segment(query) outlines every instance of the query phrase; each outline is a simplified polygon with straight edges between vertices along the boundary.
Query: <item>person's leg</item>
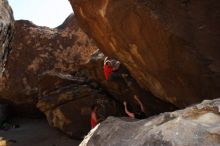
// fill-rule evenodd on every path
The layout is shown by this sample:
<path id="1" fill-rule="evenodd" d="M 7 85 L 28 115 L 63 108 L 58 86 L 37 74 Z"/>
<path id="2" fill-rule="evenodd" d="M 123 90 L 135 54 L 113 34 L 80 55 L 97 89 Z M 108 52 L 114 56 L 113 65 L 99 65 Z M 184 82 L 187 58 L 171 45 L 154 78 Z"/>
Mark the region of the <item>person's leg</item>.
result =
<path id="1" fill-rule="evenodd" d="M 135 118 L 135 117 L 134 113 L 130 112 L 127 108 L 127 104 L 124 100 L 123 105 L 124 103 L 125 112 L 129 117 L 134 118 Z"/>
<path id="2" fill-rule="evenodd" d="M 134 99 L 136 100 L 140 107 L 142 112 L 145 112 L 145 109 L 142 103 L 138 97 L 136 96 L 138 95 L 134 95 Z"/>

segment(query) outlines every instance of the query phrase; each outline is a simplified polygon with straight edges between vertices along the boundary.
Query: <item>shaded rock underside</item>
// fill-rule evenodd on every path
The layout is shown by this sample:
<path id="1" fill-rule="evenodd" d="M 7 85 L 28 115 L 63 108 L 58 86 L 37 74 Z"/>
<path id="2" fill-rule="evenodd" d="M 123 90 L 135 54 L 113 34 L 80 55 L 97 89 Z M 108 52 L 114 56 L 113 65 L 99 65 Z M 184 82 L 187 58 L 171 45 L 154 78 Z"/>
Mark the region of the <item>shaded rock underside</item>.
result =
<path id="1" fill-rule="evenodd" d="M 81 26 L 92 38 L 96 40 L 101 50 L 107 55 L 118 58 L 128 68 L 132 75 L 141 87 L 152 92 L 155 96 L 181 107 L 200 101 L 206 98 L 214 98 L 220 96 L 220 59 L 219 45 L 220 33 L 220 2 L 217 0 L 203 1 L 179 0 L 122 0 L 118 1 L 114 0 L 86 0 L 82 1 L 76 0 L 69 0 L 73 7 L 75 13 L 80 21 Z"/>

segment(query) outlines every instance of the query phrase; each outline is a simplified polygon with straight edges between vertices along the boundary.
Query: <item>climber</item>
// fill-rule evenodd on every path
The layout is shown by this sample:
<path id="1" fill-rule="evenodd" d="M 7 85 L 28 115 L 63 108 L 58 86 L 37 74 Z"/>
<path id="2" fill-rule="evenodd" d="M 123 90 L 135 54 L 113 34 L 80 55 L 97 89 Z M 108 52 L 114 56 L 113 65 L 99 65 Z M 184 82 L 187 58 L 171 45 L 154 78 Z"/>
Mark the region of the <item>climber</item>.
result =
<path id="1" fill-rule="evenodd" d="M 107 56 L 104 61 L 104 70 L 105 78 L 108 82 L 109 78 L 109 76 L 112 74 L 113 70 L 110 60 L 107 60 Z"/>
<path id="2" fill-rule="evenodd" d="M 129 117 L 138 119 L 142 119 L 146 118 L 146 115 L 144 107 L 142 103 L 136 95 L 135 94 L 133 98 L 136 100 L 140 107 L 141 111 L 136 113 L 134 113 L 130 112 L 127 108 L 127 102 L 125 101 L 123 102 L 125 110 L 125 112 Z"/>
<path id="3" fill-rule="evenodd" d="M 96 114 L 98 107 L 97 103 L 96 105 L 95 103 L 93 106 L 92 104 L 91 111 L 91 128 L 93 128 L 97 125 L 100 120 L 99 121 Z"/>
<path id="4" fill-rule="evenodd" d="M 120 62 L 118 61 L 113 59 L 109 60 L 107 56 L 104 61 L 104 69 L 105 77 L 107 81 L 110 80 L 118 79 L 124 77 L 122 76 L 126 74 L 122 74 L 119 72 Z"/>

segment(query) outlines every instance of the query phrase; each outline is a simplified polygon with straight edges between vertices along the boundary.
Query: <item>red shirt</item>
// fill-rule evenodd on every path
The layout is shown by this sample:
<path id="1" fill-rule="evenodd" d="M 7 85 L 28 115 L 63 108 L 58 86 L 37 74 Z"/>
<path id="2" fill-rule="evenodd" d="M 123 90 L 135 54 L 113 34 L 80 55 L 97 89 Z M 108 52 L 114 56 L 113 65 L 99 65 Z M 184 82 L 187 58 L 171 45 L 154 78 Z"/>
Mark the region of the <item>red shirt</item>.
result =
<path id="1" fill-rule="evenodd" d="M 104 72 L 106 80 L 110 79 L 109 78 L 109 76 L 112 72 L 112 67 L 105 64 L 104 67 Z"/>
<path id="2" fill-rule="evenodd" d="M 97 123 L 96 118 L 96 116 L 94 112 L 92 112 L 91 115 L 91 128 L 94 128 L 95 127 Z"/>

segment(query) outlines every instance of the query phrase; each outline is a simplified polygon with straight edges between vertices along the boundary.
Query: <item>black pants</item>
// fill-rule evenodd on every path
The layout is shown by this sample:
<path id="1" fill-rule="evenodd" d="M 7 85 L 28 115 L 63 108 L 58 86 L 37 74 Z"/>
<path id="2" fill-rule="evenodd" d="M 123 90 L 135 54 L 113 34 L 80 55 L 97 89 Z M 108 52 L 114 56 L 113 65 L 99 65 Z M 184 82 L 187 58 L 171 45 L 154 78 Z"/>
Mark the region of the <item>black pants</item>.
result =
<path id="1" fill-rule="evenodd" d="M 122 77 L 120 73 L 115 71 L 116 72 L 112 72 L 109 76 L 109 80 L 115 80 L 123 78 Z"/>

